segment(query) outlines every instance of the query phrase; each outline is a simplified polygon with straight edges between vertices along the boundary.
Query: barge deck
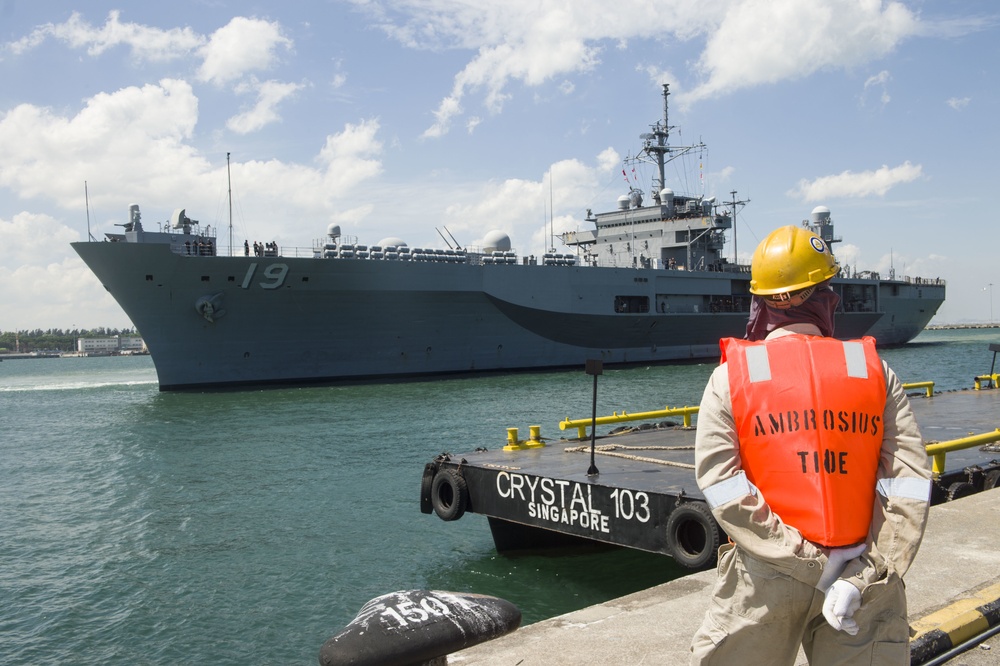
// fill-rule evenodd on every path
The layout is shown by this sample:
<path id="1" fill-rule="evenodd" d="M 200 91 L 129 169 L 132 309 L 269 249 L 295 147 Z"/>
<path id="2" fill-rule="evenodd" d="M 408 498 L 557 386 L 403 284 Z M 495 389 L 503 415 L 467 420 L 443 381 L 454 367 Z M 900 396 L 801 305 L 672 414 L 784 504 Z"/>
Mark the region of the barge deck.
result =
<path id="1" fill-rule="evenodd" d="M 481 447 L 464 454 L 443 453 L 425 466 L 421 488 L 421 511 L 453 522 L 468 512 L 487 516 L 498 552 L 597 543 L 621 546 L 670 555 L 685 567 L 698 570 L 713 566 L 718 546 L 726 537 L 713 518 L 693 475 L 695 428 L 675 419 L 631 425 L 625 431 L 601 435 L 545 440 L 538 426 L 530 426 L 528 439 L 520 440 L 517 431 L 509 429 L 507 446 Z M 935 475 L 931 501 L 935 505 L 999 486 L 1000 469 L 1000 394 L 994 377 L 989 389 L 972 389 L 934 393 L 929 383 L 907 385 L 921 388 L 910 392 L 910 400 L 934 463 Z M 564 428 L 576 429 L 577 423 L 563 423 Z M 696 411 L 685 407 L 678 412 Z"/>

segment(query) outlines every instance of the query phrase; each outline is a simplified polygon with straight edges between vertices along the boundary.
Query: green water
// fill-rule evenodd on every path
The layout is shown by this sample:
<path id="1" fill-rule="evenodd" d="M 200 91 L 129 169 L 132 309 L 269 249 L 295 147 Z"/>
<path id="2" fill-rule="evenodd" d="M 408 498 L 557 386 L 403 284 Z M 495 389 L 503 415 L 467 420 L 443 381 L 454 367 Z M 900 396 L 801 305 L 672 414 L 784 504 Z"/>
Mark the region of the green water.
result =
<path id="1" fill-rule="evenodd" d="M 585 552 L 567 556 L 506 557 L 495 554 L 485 518 L 471 514 L 452 524 L 418 512 L 422 466 L 443 450 L 455 453 L 503 446 L 506 428 L 541 424 L 543 437 L 559 437 L 558 421 L 590 415 L 592 379 L 580 371 L 478 377 L 428 382 L 217 393 L 159 393 L 149 357 L 4 360 L 0 370 L 0 663 L 173 664 L 177 663 L 314 664 L 321 644 L 345 625 L 368 599 L 396 590 L 424 588 L 492 594 L 516 603 L 529 623 L 655 585 L 684 573 L 669 558 L 624 550 Z M 912 344 L 882 354 L 906 381 L 935 380 L 938 390 L 972 387 L 972 376 L 989 371 L 988 342 L 1000 342 L 1000 330 L 926 331 Z M 598 413 L 697 404 L 713 363 L 606 370 L 599 380 Z"/>

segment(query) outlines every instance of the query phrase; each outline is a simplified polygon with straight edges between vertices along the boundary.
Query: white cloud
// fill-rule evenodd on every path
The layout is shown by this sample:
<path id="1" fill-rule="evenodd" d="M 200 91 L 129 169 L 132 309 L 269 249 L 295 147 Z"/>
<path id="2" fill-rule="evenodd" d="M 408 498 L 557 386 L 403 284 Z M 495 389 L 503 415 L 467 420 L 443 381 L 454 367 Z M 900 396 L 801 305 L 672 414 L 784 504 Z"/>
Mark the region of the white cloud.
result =
<path id="1" fill-rule="evenodd" d="M 913 165 L 908 161 L 903 164 L 892 168 L 884 165 L 877 170 L 855 173 L 848 170 L 836 175 L 820 177 L 812 181 L 802 179 L 796 188 L 788 191 L 787 195 L 808 202 L 824 201 L 840 197 L 856 198 L 874 195 L 884 196 L 888 190 L 897 185 L 914 181 L 922 176 L 922 165 Z"/>
<path id="2" fill-rule="evenodd" d="M 803 77 L 825 68 L 846 68 L 866 63 L 886 55 L 905 39 L 918 34 L 919 22 L 915 14 L 899 1 L 815 0 L 746 0 L 733 3 L 709 38 L 698 64 L 707 79 L 689 94 L 688 102 L 715 96 L 736 89 Z"/>
<path id="3" fill-rule="evenodd" d="M 382 173 L 382 162 L 377 158 L 383 147 L 377 136 L 380 127 L 376 120 L 366 120 L 355 124 L 347 123 L 342 131 L 328 136 L 316 157 L 318 168 L 275 160 L 261 161 L 253 160 L 232 165 L 233 188 L 249 194 L 244 199 L 245 207 L 253 211 L 251 235 L 265 233 L 270 237 L 298 242 L 304 235 L 300 220 L 318 221 L 324 225 L 333 220 L 342 220 L 346 213 L 339 206 L 345 201 L 358 201 L 357 187 Z M 351 219 L 358 219 L 365 206 L 357 207 Z M 204 197 L 199 204 L 206 207 L 211 201 Z"/>
<path id="4" fill-rule="evenodd" d="M 451 92 L 440 103 L 425 137 L 440 137 L 448 132 L 453 119 L 465 112 L 465 98 L 471 93 L 482 92 L 484 106 L 492 113 L 499 112 L 510 95 L 508 87 L 513 80 L 535 87 L 567 74 L 588 71 L 600 62 L 602 51 L 643 39 L 651 43 L 647 61 L 656 62 L 657 45 L 703 38 L 707 43 L 696 65 L 703 78 L 682 103 L 723 95 L 740 88 L 803 77 L 825 68 L 857 66 L 882 57 L 907 38 L 921 33 L 918 17 L 899 0 L 712 0 L 663 3 L 652 9 L 645 0 L 622 0 L 613 4 L 598 0 L 578 0 L 572 3 L 539 3 L 534 0 L 514 0 L 476 4 L 458 0 L 398 0 L 390 4 L 371 0 L 353 0 L 357 6 L 372 14 L 385 32 L 408 47 L 439 50 L 447 48 L 472 51 L 474 55 L 455 76 Z M 643 65 L 658 82 L 666 75 L 657 64 Z"/>
<path id="5" fill-rule="evenodd" d="M 622 159 L 618 152 L 612 148 L 607 148 L 598 155 L 598 168 L 605 171 L 617 170 L 621 166 Z"/>
<path id="6" fill-rule="evenodd" d="M 377 120 L 367 120 L 357 124 L 347 123 L 343 132 L 328 137 L 325 144 L 318 157 L 319 161 L 325 165 L 329 178 L 328 185 L 334 189 L 348 189 L 359 182 L 380 174 L 382 169 L 380 162 L 370 156 L 381 153 L 382 143 L 376 139 L 380 126 Z"/>
<path id="7" fill-rule="evenodd" d="M 886 106 L 891 99 L 888 93 L 887 87 L 888 83 L 891 79 L 890 73 L 886 70 L 882 70 L 877 74 L 868 78 L 865 82 L 864 87 L 865 94 L 871 89 L 881 90 L 881 94 L 879 95 L 881 106 Z M 864 104 L 864 96 L 861 103 Z"/>
<path id="8" fill-rule="evenodd" d="M 6 147 L 0 154 L 0 185 L 11 188 L 22 198 L 50 198 L 65 207 L 82 208 L 83 183 L 88 180 L 97 185 L 97 191 L 122 196 L 130 190 L 175 186 L 178 193 L 187 191 L 190 185 L 185 179 L 199 170 L 194 151 L 183 142 L 191 137 L 197 118 L 197 101 L 189 85 L 181 81 L 165 79 L 158 84 L 124 88 L 113 93 L 101 93 L 87 100 L 84 108 L 73 117 L 57 116 L 52 110 L 23 103 L 0 118 L 0 143 Z"/>
<path id="9" fill-rule="evenodd" d="M 650 8 L 646 0 L 621 0 L 613 5 L 600 0 L 578 0 L 572 3 L 539 3 L 535 0 L 507 0 L 489 3 L 469 3 L 463 0 L 351 0 L 387 34 L 409 48 L 470 51 L 471 59 L 455 74 L 451 92 L 440 101 L 424 138 L 445 136 L 455 119 L 468 111 L 467 96 L 478 93 L 487 113 L 498 114 L 511 95 L 512 80 L 534 87 L 561 79 L 556 85 L 565 92 L 574 85 L 564 76 L 594 69 L 605 50 L 644 40 L 649 44 L 646 69 L 658 82 L 674 79 L 656 63 L 662 45 L 702 38 L 707 42 L 696 64 L 703 81 L 686 93 L 678 88 L 680 104 L 727 94 L 735 89 L 802 77 L 824 68 L 856 66 L 883 57 L 908 37 L 929 32 L 900 0 L 687 0 Z M 145 57 L 175 57 L 194 50 L 203 60 L 197 74 L 200 80 L 222 85 L 242 79 L 247 73 L 271 70 L 278 62 L 280 51 L 294 46 L 277 22 L 238 16 L 207 38 L 187 28 L 165 31 L 120 21 L 118 12 L 112 12 L 103 29 L 93 29 L 75 14 L 64 24 L 43 26 L 9 48 L 26 50 L 52 34 L 78 46 L 87 44 L 95 52 L 123 42 Z M 244 131 L 255 124 L 253 112 L 233 122 Z M 979 22 L 953 27 L 953 31 L 979 29 Z"/>
<path id="10" fill-rule="evenodd" d="M 27 264 L 15 267 L 0 264 L 0 278 L 7 292 L 4 305 L 7 313 L 4 326 L 6 330 L 13 329 L 91 327 L 105 326 L 119 328 L 132 326 L 127 317 L 89 269 L 73 252 L 73 257 L 65 257 L 61 261 L 42 264 Z"/>
<path id="11" fill-rule="evenodd" d="M 649 77 L 650 81 L 656 85 L 670 84 L 675 87 L 679 79 L 669 70 L 664 70 L 657 66 L 653 65 L 643 65 L 637 66 L 637 70 L 643 72 Z"/>
<path id="12" fill-rule="evenodd" d="M 730 166 L 726 166 L 717 173 L 715 180 L 718 184 L 723 185 L 730 182 L 732 178 L 736 171 L 734 167 Z"/>
<path id="13" fill-rule="evenodd" d="M 141 203 L 148 226 L 178 207 L 186 207 L 193 218 L 218 225 L 223 222 L 212 217 L 226 182 L 225 165 L 214 163 L 191 144 L 198 119 L 198 101 L 187 82 L 170 80 L 93 96 L 76 115 L 60 115 L 49 109 L 26 104 L 19 105 L 0 118 L 0 143 L 8 148 L 0 152 L 0 185 L 21 199 L 45 200 L 84 216 L 84 182 L 88 183 L 95 236 L 111 230 L 112 222 L 122 222 L 128 203 Z M 249 222 L 267 221 L 269 233 L 301 237 L 301 230 L 295 228 L 296 219 L 330 218 L 339 198 L 353 196 L 353 187 L 381 173 L 379 127 L 376 120 L 363 120 L 328 136 L 316 156 L 318 167 L 273 161 L 235 161 L 232 167 L 233 188 L 251 194 L 245 202 L 255 217 Z"/>
<path id="14" fill-rule="evenodd" d="M 372 215 L 375 208 L 374 204 L 368 203 L 356 207 L 344 210 L 338 210 L 331 215 L 331 220 L 337 223 L 341 223 L 353 226 L 360 226 L 366 218 Z"/>
<path id="15" fill-rule="evenodd" d="M 235 17 L 225 26 L 215 31 L 209 40 L 200 50 L 204 60 L 198 72 L 199 79 L 219 84 L 223 84 L 239 79 L 248 72 L 270 70 L 278 60 L 278 48 L 291 49 L 292 41 L 283 35 L 280 24 L 253 18 Z"/>
<path id="16" fill-rule="evenodd" d="M 50 37 L 66 43 L 73 48 L 86 48 L 90 55 L 97 56 L 112 48 L 122 45 L 129 47 L 135 58 L 151 61 L 164 61 L 183 57 L 201 47 L 206 40 L 188 27 L 164 30 L 129 22 L 120 22 L 120 10 L 112 10 L 103 26 L 95 27 L 83 19 L 78 12 L 74 12 L 67 21 L 58 24 L 48 23 L 38 27 L 26 37 L 8 44 L 6 48 L 18 56 L 38 46 Z"/>
<path id="17" fill-rule="evenodd" d="M 227 120 L 226 125 L 229 129 L 239 134 L 247 134 L 261 129 L 267 125 L 281 120 L 275 108 L 285 99 L 307 86 L 305 84 L 285 83 L 272 80 L 261 82 L 254 77 L 248 82 L 240 84 L 234 89 L 238 93 L 254 92 L 257 97 L 255 105 L 250 109 Z"/>
<path id="18" fill-rule="evenodd" d="M 864 87 L 866 90 L 871 87 L 877 85 L 885 85 L 890 80 L 891 76 L 887 70 L 883 70 L 876 75 L 870 77 L 865 81 Z"/>
<path id="19" fill-rule="evenodd" d="M 57 247 L 69 250 L 69 243 L 81 239 L 82 235 L 67 228 L 49 215 L 22 212 L 17 214 L 10 220 L 0 219 L 0 247 L 4 247 L 4 262 L 13 265 L 43 262 L 52 257 L 52 248 Z"/>
<path id="20" fill-rule="evenodd" d="M 836 245 L 834 249 L 837 260 L 842 268 L 842 274 L 851 275 L 861 270 L 869 270 L 858 266 L 862 255 L 862 249 L 853 243 L 842 243 Z"/>
<path id="21" fill-rule="evenodd" d="M 669 7 L 660 7 L 650 13 L 648 5 L 640 0 L 623 0 L 612 5 L 598 0 L 581 0 L 571 3 L 545 3 L 514 1 L 472 4 L 457 0 L 441 0 L 431 3 L 412 1 L 392 3 L 394 11 L 406 14 L 393 23 L 388 11 L 378 8 L 383 19 L 382 28 L 391 36 L 410 47 L 439 49 L 444 47 L 474 51 L 475 55 L 455 77 L 451 93 L 441 101 L 435 113 L 435 123 L 424 132 L 424 137 L 440 137 L 448 132 L 452 120 L 463 112 L 463 101 L 470 92 L 483 92 L 483 106 L 491 113 L 499 113 L 510 95 L 506 88 L 513 79 L 531 86 L 537 86 L 569 73 L 591 70 L 600 60 L 600 53 L 606 46 L 634 37 L 654 37 L 657 33 L 657 22 L 676 13 Z M 360 3 L 371 12 L 378 6 L 374 3 Z M 565 81 L 559 85 L 565 90 Z"/>
<path id="22" fill-rule="evenodd" d="M 946 104 L 955 110 L 960 110 L 967 106 L 970 103 L 971 99 L 970 97 L 957 98 L 954 97 L 947 100 Z"/>
<path id="23" fill-rule="evenodd" d="M 47 328 L 57 326 L 126 326 L 128 320 L 91 272 L 76 256 L 69 244 L 82 239 L 86 228 L 82 223 L 78 232 L 49 215 L 20 212 L 9 220 L 0 218 L 0 246 L 6 249 L 0 256 L 0 283 L 4 284 L 5 329 Z M 81 313 L 86 313 L 87 320 L 81 319 Z"/>
<path id="24" fill-rule="evenodd" d="M 272 70 L 279 61 L 279 51 L 292 49 L 293 42 L 284 35 L 280 24 L 255 18 L 235 17 L 208 37 L 198 34 L 188 27 L 165 30 L 119 20 L 121 13 L 117 10 L 110 12 L 104 26 L 94 28 L 75 11 L 68 20 L 60 24 L 49 23 L 39 27 L 26 37 L 6 45 L 8 51 L 19 56 L 50 38 L 61 40 L 73 48 L 86 48 L 89 54 L 96 57 L 116 46 L 127 45 L 136 59 L 147 61 L 164 61 L 182 58 L 202 58 L 197 74 L 199 80 L 219 85 L 237 82 L 251 72 Z M 306 85 L 271 81 L 260 82 L 255 78 L 237 84 L 235 92 L 244 93 L 251 90 L 257 94 L 255 106 L 229 119 L 227 126 L 240 135 L 252 132 L 279 120 L 276 110 L 278 103 Z M 343 84 L 344 78 L 340 74 L 333 84 L 338 87 Z"/>
<path id="25" fill-rule="evenodd" d="M 586 46 L 581 40 L 566 35 L 563 39 L 550 42 L 548 51 L 544 57 L 539 57 L 539 45 L 532 43 L 537 36 L 531 35 L 527 44 L 513 44 L 507 43 L 481 48 L 478 55 L 457 75 L 451 95 L 443 100 L 435 114 L 437 121 L 425 134 L 429 136 L 440 136 L 447 133 L 452 117 L 461 111 L 461 101 L 468 90 L 486 89 L 484 105 L 491 113 L 499 113 L 510 95 L 503 91 L 510 79 L 519 79 L 530 85 L 539 85 L 557 75 L 572 71 L 582 71 L 592 68 L 598 61 L 598 48 Z"/>
<path id="26" fill-rule="evenodd" d="M 564 160 L 551 165 L 548 172 L 535 179 L 510 179 L 472 184 L 456 195 L 452 195 L 452 202 L 444 210 L 443 223 L 462 243 L 473 247 L 482 245 L 482 240 L 489 231 L 500 230 L 508 234 L 519 253 L 539 255 L 552 244 L 551 235 L 580 228 L 580 219 L 573 215 L 558 215 L 551 219 L 553 206 L 555 210 L 576 209 L 580 202 L 590 200 L 608 175 L 620 169 L 620 160 L 609 160 L 610 155 L 601 154 L 595 166 L 589 166 L 577 160 Z"/>
<path id="27" fill-rule="evenodd" d="M 436 111 L 434 111 L 435 121 L 433 125 L 426 129 L 422 136 L 425 138 L 438 138 L 446 134 L 449 130 L 452 118 L 462 113 L 462 108 L 460 102 L 460 97 L 461 91 L 456 95 L 443 99 Z"/>

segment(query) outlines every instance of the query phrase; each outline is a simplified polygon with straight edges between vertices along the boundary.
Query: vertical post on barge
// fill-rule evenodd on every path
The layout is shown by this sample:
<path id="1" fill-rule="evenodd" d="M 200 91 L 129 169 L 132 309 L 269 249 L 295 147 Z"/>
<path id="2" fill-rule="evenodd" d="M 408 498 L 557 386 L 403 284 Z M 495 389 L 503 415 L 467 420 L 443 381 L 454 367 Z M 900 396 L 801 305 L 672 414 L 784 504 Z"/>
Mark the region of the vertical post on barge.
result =
<path id="1" fill-rule="evenodd" d="M 587 475 L 592 476 L 599 475 L 599 471 L 596 466 L 595 460 L 596 420 L 597 386 L 597 377 L 603 372 L 603 364 L 601 360 L 597 359 L 587 359 L 585 365 L 585 373 L 593 376 L 592 422 L 591 429 L 591 460 Z"/>

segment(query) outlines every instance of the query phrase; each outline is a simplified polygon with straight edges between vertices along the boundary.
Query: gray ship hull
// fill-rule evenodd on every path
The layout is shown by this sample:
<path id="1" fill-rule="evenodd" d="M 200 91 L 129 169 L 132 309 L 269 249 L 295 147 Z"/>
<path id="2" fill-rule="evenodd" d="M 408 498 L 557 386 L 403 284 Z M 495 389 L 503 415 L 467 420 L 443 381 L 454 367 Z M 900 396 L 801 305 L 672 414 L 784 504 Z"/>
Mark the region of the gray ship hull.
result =
<path id="1" fill-rule="evenodd" d="M 924 329 L 945 299 L 945 287 L 941 282 L 933 283 L 917 279 L 912 281 L 898 280 L 880 280 L 880 309 L 884 314 L 867 333 L 872 336 L 883 346 L 904 344 L 910 341 Z"/>
<path id="2" fill-rule="evenodd" d="M 587 359 L 601 359 L 608 365 L 719 357 L 719 338 L 744 335 L 747 313 L 706 306 L 746 292 L 746 275 L 719 273 L 573 266 L 456 264 L 322 259 L 317 258 L 184 256 L 162 243 L 86 242 L 72 245 L 128 315 L 145 340 L 156 368 L 161 390 L 416 377 L 460 373 L 582 366 Z M 875 333 L 881 344 L 903 343 L 921 331 L 943 300 L 943 286 L 939 299 L 924 293 L 893 301 L 882 297 L 881 311 L 838 313 L 836 335 L 846 338 Z M 649 298 L 655 312 L 616 312 L 613 304 L 623 296 Z M 884 312 L 893 316 L 886 326 Z"/>

